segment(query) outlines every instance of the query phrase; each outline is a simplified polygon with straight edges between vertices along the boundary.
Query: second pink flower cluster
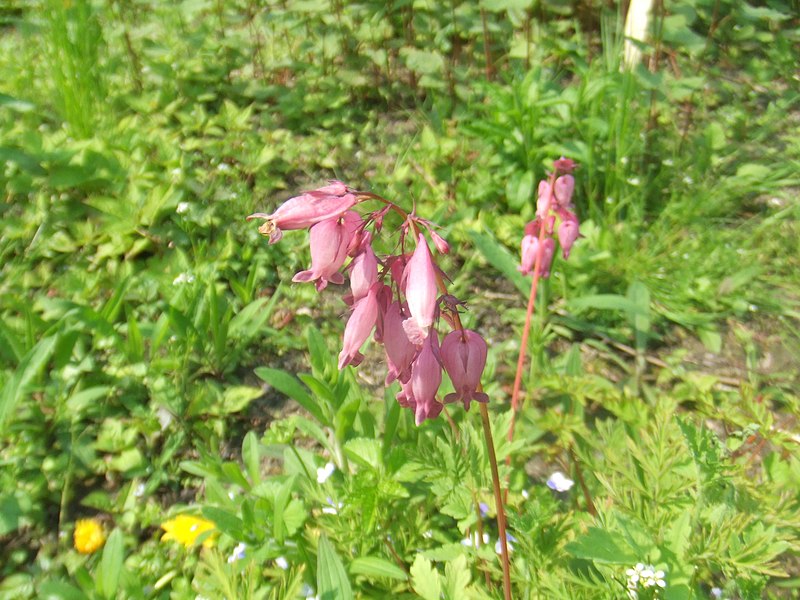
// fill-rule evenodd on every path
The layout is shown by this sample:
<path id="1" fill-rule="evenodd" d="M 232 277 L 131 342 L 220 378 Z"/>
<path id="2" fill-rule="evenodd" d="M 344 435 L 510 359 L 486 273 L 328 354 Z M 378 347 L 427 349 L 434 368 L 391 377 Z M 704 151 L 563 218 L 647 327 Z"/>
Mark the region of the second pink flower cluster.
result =
<path id="1" fill-rule="evenodd" d="M 548 180 L 542 180 L 538 188 L 536 218 L 525 226 L 521 247 L 521 264 L 517 269 L 525 275 L 532 274 L 536 268 L 537 255 L 539 259 L 538 275 L 545 278 L 549 276 L 555 250 L 554 233 L 556 218 L 560 221 L 558 227 L 555 231 L 562 249 L 563 257 L 567 259 L 574 243 L 579 237 L 579 222 L 572 203 L 575 181 L 570 172 L 576 167 L 572 160 L 562 158 L 555 162 L 555 171 Z M 557 176 L 560 172 L 565 174 Z"/>
<path id="2" fill-rule="evenodd" d="M 318 292 L 330 283 L 341 284 L 345 281 L 342 271 L 349 271 L 350 289 L 343 300 L 352 308 L 345 330 L 338 364 L 341 370 L 348 365 L 358 366 L 363 359 L 360 349 L 374 331 L 375 341 L 383 344 L 387 365 L 386 386 L 396 380 L 402 385 L 396 400 L 403 406 L 412 410 L 417 424 L 440 415 L 444 405 L 437 397 L 444 369 L 456 390 L 443 398 L 444 403 L 460 401 L 468 411 L 471 401 L 485 402 L 489 399 L 480 389 L 480 380 L 486 362 L 487 344 L 478 333 L 461 327 L 456 301 L 445 293 L 441 274 L 422 231 L 426 229 L 439 253 L 446 254 L 450 247 L 434 230 L 430 222 L 400 210 L 397 206 L 373 194 L 359 192 L 336 180 L 329 185 L 288 200 L 272 214 L 257 213 L 247 218 L 265 219 L 259 230 L 274 243 L 281 239 L 282 230 L 310 228 L 311 267 L 294 275 L 294 282 L 315 282 Z M 399 253 L 379 258 L 372 248 L 373 235 L 382 230 L 383 219 L 391 209 L 403 216 L 404 221 L 399 230 Z M 381 209 L 363 216 L 352 209 L 358 202 L 377 199 L 385 204 Z M 435 325 L 441 315 L 455 327 L 440 341 Z M 413 252 L 404 252 L 408 238 L 414 238 L 416 245 Z"/>

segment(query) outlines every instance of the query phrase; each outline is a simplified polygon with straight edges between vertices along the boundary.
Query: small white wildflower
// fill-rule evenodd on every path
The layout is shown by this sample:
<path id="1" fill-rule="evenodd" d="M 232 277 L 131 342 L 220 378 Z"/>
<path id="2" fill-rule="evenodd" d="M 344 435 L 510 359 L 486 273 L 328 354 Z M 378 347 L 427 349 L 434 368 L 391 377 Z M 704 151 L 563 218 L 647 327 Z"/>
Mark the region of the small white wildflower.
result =
<path id="1" fill-rule="evenodd" d="M 662 159 L 662 164 L 666 166 L 670 166 L 670 167 L 674 165 L 674 161 L 672 159 L 668 158 L 663 160 Z"/>
<path id="2" fill-rule="evenodd" d="M 229 491 L 227 494 L 230 500 L 234 500 L 235 496 L 235 494 L 233 491 Z"/>
<path id="3" fill-rule="evenodd" d="M 638 186 L 640 183 L 640 179 L 637 177 L 632 177 L 627 180 L 628 183 L 633 186 Z"/>
<path id="4" fill-rule="evenodd" d="M 189 211 L 190 207 L 190 203 L 185 201 L 181 201 L 183 202 L 179 202 L 176 208 L 176 213 L 179 214 L 184 214 Z"/>
<path id="5" fill-rule="evenodd" d="M 304 598 L 315 600 L 316 596 L 315 591 L 312 587 L 305 583 L 304 583 L 300 591 Z"/>
<path id="6" fill-rule="evenodd" d="M 638 590 L 641 588 L 666 588 L 665 573 L 663 570 L 655 570 L 654 565 L 646 565 L 642 563 L 637 563 L 634 567 L 626 570 L 626 574 L 628 578 L 627 585 L 628 594 L 629 598 L 634 599 L 638 598 Z"/>
<path id="7" fill-rule="evenodd" d="M 324 514 L 329 514 L 334 515 L 338 514 L 338 510 L 342 508 L 345 505 L 341 502 L 335 503 L 329 496 L 326 500 L 329 505 L 321 509 Z"/>
<path id="8" fill-rule="evenodd" d="M 168 410 L 163 407 L 159 407 L 156 412 L 157 417 L 160 425 L 161 431 L 164 431 L 171 424 L 173 419 L 173 415 Z"/>
<path id="9" fill-rule="evenodd" d="M 514 548 L 512 542 L 517 542 L 517 539 L 510 533 L 506 532 L 507 547 L 509 553 L 513 552 Z M 502 554 L 502 547 L 501 542 L 499 538 L 495 545 L 495 550 L 498 555 Z"/>
<path id="10" fill-rule="evenodd" d="M 468 547 L 478 547 L 480 544 L 480 540 L 482 539 L 483 545 L 488 545 L 490 541 L 489 533 L 484 533 L 480 539 L 477 531 L 471 534 L 471 536 L 466 538 L 461 541 L 461 545 Z"/>
<path id="11" fill-rule="evenodd" d="M 712 587 L 710 591 L 711 596 L 716 599 L 720 600 L 722 597 L 723 591 L 721 588 L 717 587 Z"/>
<path id="12" fill-rule="evenodd" d="M 221 172 L 227 172 L 231 170 L 230 164 L 223 162 L 218 165 L 217 170 Z"/>
<path id="13" fill-rule="evenodd" d="M 433 536 L 433 532 L 432 530 L 428 530 L 428 531 L 423 532 L 422 536 L 424 537 L 422 538 L 431 539 Z"/>
<path id="14" fill-rule="evenodd" d="M 628 157 L 624 156 L 620 158 L 620 163 L 624 165 L 627 165 L 629 161 Z"/>
<path id="15" fill-rule="evenodd" d="M 574 481 L 568 478 L 560 471 L 556 471 L 549 478 L 546 483 L 549 488 L 558 492 L 565 492 L 571 489 L 574 484 Z"/>
<path id="16" fill-rule="evenodd" d="M 335 470 L 335 465 L 329 461 L 324 467 L 317 468 L 317 479 L 318 483 L 323 484 L 328 480 Z"/>
<path id="17" fill-rule="evenodd" d="M 173 281 L 173 285 L 180 285 L 186 283 L 190 283 L 194 282 L 195 278 L 193 274 L 187 273 L 180 273 Z"/>
<path id="18" fill-rule="evenodd" d="M 528 498 L 529 500 L 529 493 L 527 490 L 523 489 L 521 493 L 522 497 L 527 500 Z"/>
<path id="19" fill-rule="evenodd" d="M 683 178 L 683 182 L 688 185 L 690 185 L 694 183 L 694 181 L 692 177 L 688 175 L 685 175 Z"/>
<path id="20" fill-rule="evenodd" d="M 237 561 L 245 558 L 246 554 L 246 549 L 247 547 L 245 543 L 239 542 L 234 548 L 230 556 L 228 557 L 227 562 L 231 564 Z"/>
<path id="21" fill-rule="evenodd" d="M 144 483 L 139 483 L 136 487 L 133 492 L 134 497 L 139 498 L 143 496 L 145 491 L 145 487 Z"/>
<path id="22" fill-rule="evenodd" d="M 289 568 L 289 564 L 286 558 L 282 556 L 278 556 L 275 560 L 276 565 L 283 570 L 287 570 Z"/>
<path id="23" fill-rule="evenodd" d="M 607 198 L 606 196 L 605 202 L 608 204 L 612 204 L 616 201 L 615 200 L 612 196 L 608 196 Z"/>

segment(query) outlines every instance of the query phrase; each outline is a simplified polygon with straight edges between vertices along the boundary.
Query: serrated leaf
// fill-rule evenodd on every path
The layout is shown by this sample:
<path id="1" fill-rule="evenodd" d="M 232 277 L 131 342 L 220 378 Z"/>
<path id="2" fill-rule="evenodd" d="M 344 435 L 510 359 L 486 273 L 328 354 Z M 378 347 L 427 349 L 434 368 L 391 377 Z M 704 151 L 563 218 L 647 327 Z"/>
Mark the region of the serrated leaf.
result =
<path id="1" fill-rule="evenodd" d="M 440 600 L 442 590 L 441 577 L 429 560 L 418 554 L 415 559 L 410 571 L 412 579 L 412 586 L 417 594 L 426 600 Z"/>
<path id="2" fill-rule="evenodd" d="M 467 564 L 466 556 L 462 554 L 455 559 L 445 565 L 445 597 L 451 600 L 459 600 L 466 597 L 466 589 L 470 582 L 471 576 Z"/>
<path id="3" fill-rule="evenodd" d="M 378 470 L 381 465 L 381 445 L 378 440 L 365 438 L 356 438 L 348 441 L 345 445 L 345 450 L 349 457 L 363 466 L 368 466 Z"/>

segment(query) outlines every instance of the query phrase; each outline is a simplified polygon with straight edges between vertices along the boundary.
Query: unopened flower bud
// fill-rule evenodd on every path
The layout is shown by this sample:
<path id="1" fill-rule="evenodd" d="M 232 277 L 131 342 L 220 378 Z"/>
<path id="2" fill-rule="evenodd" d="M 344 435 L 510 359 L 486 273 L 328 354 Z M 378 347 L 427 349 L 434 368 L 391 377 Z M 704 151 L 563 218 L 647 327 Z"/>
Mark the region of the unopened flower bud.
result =
<path id="1" fill-rule="evenodd" d="M 434 231 L 431 229 L 429 232 L 437 250 L 441 254 L 449 254 L 450 250 L 450 247 L 447 241 Z"/>

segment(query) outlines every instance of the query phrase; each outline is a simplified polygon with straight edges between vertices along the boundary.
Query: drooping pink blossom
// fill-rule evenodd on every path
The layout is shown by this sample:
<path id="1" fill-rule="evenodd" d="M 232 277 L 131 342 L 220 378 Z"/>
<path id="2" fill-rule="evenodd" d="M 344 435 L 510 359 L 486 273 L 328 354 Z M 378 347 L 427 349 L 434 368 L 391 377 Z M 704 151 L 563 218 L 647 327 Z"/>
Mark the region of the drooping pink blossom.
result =
<path id="1" fill-rule="evenodd" d="M 258 230 L 262 235 L 269 236 L 269 243 L 274 244 L 282 238 L 282 230 L 303 229 L 326 220 L 340 216 L 355 205 L 358 199 L 354 194 L 349 192 L 346 185 L 338 181 L 332 181 L 329 185 L 312 191 L 306 192 L 285 202 L 270 214 L 257 212 L 248 216 L 246 220 L 259 219 L 265 220 Z"/>
<path id="2" fill-rule="evenodd" d="M 340 284 L 344 282 L 344 277 L 338 271 L 342 266 L 347 256 L 348 245 L 353 234 L 353 222 L 360 220 L 360 216 L 353 211 L 348 211 L 340 217 L 336 217 L 317 223 L 310 228 L 311 268 L 297 273 L 291 281 L 302 282 L 316 281 L 316 287 L 319 292 L 326 287 L 328 283 Z"/>
<path id="3" fill-rule="evenodd" d="M 575 184 L 574 177 L 568 174 L 559 177 L 555 180 L 554 187 L 554 194 L 556 201 L 561 208 L 568 208 L 571 204 Z"/>
<path id="4" fill-rule="evenodd" d="M 384 315 L 383 324 L 383 340 L 387 361 L 388 371 L 385 381 L 385 385 L 389 385 L 393 381 L 398 379 L 402 382 L 407 382 L 411 375 L 411 365 L 417 353 L 417 348 L 408 338 L 403 328 L 403 320 L 405 319 L 404 308 L 399 301 L 394 301 L 389 306 Z"/>
<path id="5" fill-rule="evenodd" d="M 537 205 L 536 216 L 541 219 L 546 218 L 550 210 L 552 203 L 552 189 L 550 184 L 546 179 L 539 182 L 537 197 Z"/>
<path id="6" fill-rule="evenodd" d="M 555 243 L 552 237 L 547 237 L 542 242 L 540 251 L 542 254 L 539 272 L 541 277 L 548 278 L 550 274 L 550 269 L 552 264 L 555 247 Z"/>
<path id="7" fill-rule="evenodd" d="M 528 275 L 532 273 L 534 269 L 536 257 L 539 247 L 539 240 L 535 233 L 527 233 L 522 237 L 521 248 L 521 264 L 516 268 L 524 275 Z"/>
<path id="8" fill-rule="evenodd" d="M 339 355 L 338 366 L 340 370 L 349 364 L 356 366 L 363 360 L 363 356 L 360 352 L 360 348 L 368 338 L 378 318 L 378 303 L 377 296 L 382 284 L 374 284 L 369 290 L 366 296 L 357 301 L 346 325 L 343 340 L 343 348 Z"/>
<path id="9" fill-rule="evenodd" d="M 463 402 L 465 410 L 469 410 L 471 400 L 488 403 L 488 395 L 478 390 L 487 355 L 487 345 L 483 338 L 472 330 L 465 329 L 451 331 L 443 340 L 440 353 L 445 370 L 452 381 L 455 392 L 446 395 L 444 399 L 445 404 L 459 400 Z"/>
<path id="10" fill-rule="evenodd" d="M 568 258 L 572 246 L 579 236 L 579 224 L 575 215 L 570 214 L 570 217 L 563 219 L 558 228 L 558 238 L 561 246 L 564 260 Z"/>
<path id="11" fill-rule="evenodd" d="M 351 293 L 344 298 L 348 304 L 352 304 L 366 296 L 370 288 L 378 280 L 378 261 L 371 246 L 367 244 L 362 249 L 361 253 L 356 256 L 350 264 L 350 281 Z"/>
<path id="12" fill-rule="evenodd" d="M 418 426 L 427 418 L 436 418 L 444 406 L 436 400 L 436 395 L 442 379 L 442 367 L 440 362 L 438 346 L 438 337 L 435 330 L 431 330 L 430 334 L 425 338 L 422 348 L 413 363 L 411 369 L 411 376 L 409 382 L 414 402 L 415 421 Z"/>
<path id="13" fill-rule="evenodd" d="M 411 317 L 403 322 L 403 327 L 410 341 L 416 345 L 421 345 L 427 337 L 430 326 L 434 320 L 438 294 L 436 272 L 432 257 L 424 236 L 420 232 L 416 249 L 404 270 L 405 293 Z"/>

